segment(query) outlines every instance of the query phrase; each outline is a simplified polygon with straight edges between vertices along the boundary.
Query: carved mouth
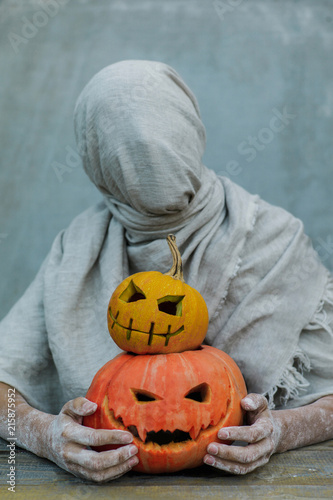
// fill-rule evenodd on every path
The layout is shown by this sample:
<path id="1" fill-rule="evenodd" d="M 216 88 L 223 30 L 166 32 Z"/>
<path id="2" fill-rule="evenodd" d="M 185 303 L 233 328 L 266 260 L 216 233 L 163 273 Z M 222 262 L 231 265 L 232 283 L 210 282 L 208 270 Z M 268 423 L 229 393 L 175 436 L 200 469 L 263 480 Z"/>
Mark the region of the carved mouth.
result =
<path id="1" fill-rule="evenodd" d="M 151 431 L 143 430 L 141 437 L 140 435 L 137 426 L 133 425 L 125 426 L 123 419 L 120 416 L 116 418 L 113 411 L 109 409 L 109 413 L 112 419 L 119 424 L 120 424 L 123 429 L 128 431 L 132 433 L 134 437 L 140 441 L 143 445 L 147 445 L 151 443 L 158 446 L 169 445 L 172 443 L 185 443 L 190 442 L 194 443 L 198 437 L 202 431 L 195 432 L 193 427 L 190 432 L 188 432 L 178 429 L 174 431 L 166 431 L 162 430 L 156 431 Z"/>
<path id="2" fill-rule="evenodd" d="M 151 345 L 154 335 L 160 336 L 165 338 L 165 346 L 167 346 L 171 337 L 175 336 L 179 334 L 184 330 L 184 326 L 182 326 L 174 332 L 171 332 L 171 325 L 168 325 L 168 331 L 164 333 L 154 332 L 155 323 L 151 321 L 151 324 L 149 332 L 145 332 L 132 327 L 133 322 L 133 318 L 130 318 L 129 326 L 125 326 L 116 321 L 119 314 L 119 310 L 114 317 L 110 307 L 109 308 L 109 315 L 112 321 L 111 329 L 116 325 L 126 331 L 126 336 L 127 340 L 130 340 L 132 332 L 136 332 L 144 334 L 148 336 L 148 345 Z"/>
<path id="3" fill-rule="evenodd" d="M 173 442 L 175 443 L 179 443 L 187 441 L 192 440 L 189 433 L 176 429 L 174 432 L 161 430 L 157 432 L 153 431 L 147 432 L 146 438 L 144 444 L 151 442 L 160 445 L 158 446 L 168 445 Z M 133 425 L 128 427 L 129 432 L 130 432 L 141 441 L 141 439 L 138 433 L 137 427 Z"/>
<path id="4" fill-rule="evenodd" d="M 202 435 L 207 436 L 207 433 L 211 432 L 212 425 L 208 425 L 208 427 L 195 430 L 193 426 L 189 432 L 178 429 L 174 431 L 166 431 L 162 430 L 156 431 L 150 431 L 143 429 L 139 432 L 137 425 L 125 425 L 122 417 L 120 415 L 116 418 L 113 410 L 109 407 L 108 398 L 106 395 L 105 397 L 103 405 L 109 420 L 114 424 L 114 428 L 128 431 L 133 435 L 137 445 L 142 449 L 147 450 L 153 449 L 157 450 L 166 446 L 179 450 L 183 448 L 183 447 L 188 449 L 189 446 L 194 446 L 199 442 Z M 222 428 L 223 425 L 223 419 L 219 422 Z"/>

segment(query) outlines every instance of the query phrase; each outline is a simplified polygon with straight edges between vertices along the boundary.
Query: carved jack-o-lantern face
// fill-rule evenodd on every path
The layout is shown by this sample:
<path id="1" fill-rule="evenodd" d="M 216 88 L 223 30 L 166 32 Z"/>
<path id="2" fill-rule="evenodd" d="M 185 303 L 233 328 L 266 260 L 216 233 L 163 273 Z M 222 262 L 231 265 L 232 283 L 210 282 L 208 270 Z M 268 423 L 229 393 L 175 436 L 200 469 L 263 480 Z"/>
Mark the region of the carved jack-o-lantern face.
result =
<path id="1" fill-rule="evenodd" d="M 139 354 L 147 354 L 181 352 L 185 350 L 197 348 L 202 342 L 206 334 L 208 326 L 208 311 L 204 300 L 198 291 L 184 283 L 182 276 L 180 255 L 173 239 L 170 234 L 168 241 L 174 257 L 174 266 L 167 275 L 154 271 L 137 273 L 125 279 L 114 292 L 109 303 L 108 314 L 108 325 L 110 333 L 113 339 L 121 349 Z"/>
<path id="2" fill-rule="evenodd" d="M 96 375 L 87 394 L 87 398 L 98 403 L 98 408 L 95 414 L 84 418 L 84 425 L 96 428 L 104 428 L 128 430 L 134 435 L 134 442 L 139 450 L 138 457 L 140 461 L 135 470 L 148 473 L 170 472 L 200 465 L 209 443 L 217 440 L 217 432 L 222 426 L 240 425 L 242 421 L 242 413 L 240 401 L 246 394 L 245 383 L 237 366 L 231 358 L 220 350 L 203 345 L 200 349 L 186 352 L 155 356 L 123 354 L 106 364 Z M 113 449 L 113 445 L 102 449 Z"/>
<path id="3" fill-rule="evenodd" d="M 197 291 L 179 280 L 166 276 L 161 273 L 152 271 L 135 274 L 124 280 L 114 293 L 109 304 L 108 317 L 109 330 L 114 340 L 120 348 L 140 354 L 149 353 L 164 353 L 181 351 L 198 347 L 206 334 L 208 322 L 208 313 L 203 299 Z"/>

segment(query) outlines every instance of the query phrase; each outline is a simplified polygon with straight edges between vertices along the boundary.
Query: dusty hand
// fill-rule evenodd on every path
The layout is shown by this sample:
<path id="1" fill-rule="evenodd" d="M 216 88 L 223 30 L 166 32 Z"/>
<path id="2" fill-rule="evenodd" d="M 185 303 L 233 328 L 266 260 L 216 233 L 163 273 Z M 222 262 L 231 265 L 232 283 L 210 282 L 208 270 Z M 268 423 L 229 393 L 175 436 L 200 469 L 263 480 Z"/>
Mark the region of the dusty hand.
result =
<path id="1" fill-rule="evenodd" d="M 208 454 L 204 456 L 204 462 L 222 470 L 236 474 L 246 474 L 267 463 L 278 446 L 281 432 L 280 421 L 272 416 L 278 412 L 272 412 L 267 409 L 267 399 L 258 394 L 248 394 L 241 402 L 242 407 L 247 412 L 246 417 L 247 421 L 250 425 L 239 427 L 238 426 L 219 429 L 218 438 L 222 440 L 241 441 L 247 442 L 248 446 L 232 446 L 224 444 L 212 443 L 207 447 Z"/>
<path id="2" fill-rule="evenodd" d="M 79 397 L 66 403 L 59 414 L 49 423 L 46 429 L 46 443 L 42 455 L 56 463 L 61 467 L 79 477 L 99 482 L 105 482 L 121 476 L 138 463 L 138 458 L 134 456 L 138 451 L 136 446 L 130 444 L 134 437 L 128 432 L 119 430 L 93 429 L 81 425 L 83 416 L 92 414 L 96 411 L 97 405 L 82 397 Z M 114 450 L 98 452 L 87 449 L 86 446 L 98 446 L 107 444 L 121 444 L 126 445 Z"/>

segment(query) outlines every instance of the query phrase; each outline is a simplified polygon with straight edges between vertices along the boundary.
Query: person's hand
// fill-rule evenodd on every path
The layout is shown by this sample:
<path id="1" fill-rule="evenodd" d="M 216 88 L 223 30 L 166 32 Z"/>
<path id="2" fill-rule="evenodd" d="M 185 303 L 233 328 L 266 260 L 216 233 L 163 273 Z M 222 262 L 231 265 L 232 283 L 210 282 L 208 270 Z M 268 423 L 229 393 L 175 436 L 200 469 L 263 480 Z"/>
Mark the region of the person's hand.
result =
<path id="1" fill-rule="evenodd" d="M 248 446 L 231 446 L 226 444 L 216 443 L 210 443 L 207 448 L 208 453 L 204 458 L 204 462 L 219 469 L 235 474 L 246 474 L 267 463 L 272 455 L 276 450 L 279 443 L 281 431 L 281 425 L 278 419 L 273 417 L 279 412 L 268 410 L 266 398 L 258 394 L 248 394 L 241 402 L 241 406 L 246 412 L 246 422 L 251 425 L 242 426 L 228 427 L 220 429 L 218 433 L 218 438 L 224 441 L 240 441 L 247 442 Z"/>
<path id="2" fill-rule="evenodd" d="M 56 463 L 64 469 L 79 477 L 99 482 L 105 482 L 120 477 L 138 463 L 138 459 L 135 455 L 138 451 L 137 446 L 128 444 L 133 440 L 132 434 L 128 432 L 119 430 L 93 429 L 82 425 L 83 416 L 92 414 L 96 411 L 97 405 L 85 398 L 80 397 L 66 403 L 59 414 L 49 421 L 46 427 L 46 439 L 43 449 L 43 455 Z M 123 444 L 118 449 L 100 452 L 87 449 L 87 446 L 99 446 L 109 444 Z"/>

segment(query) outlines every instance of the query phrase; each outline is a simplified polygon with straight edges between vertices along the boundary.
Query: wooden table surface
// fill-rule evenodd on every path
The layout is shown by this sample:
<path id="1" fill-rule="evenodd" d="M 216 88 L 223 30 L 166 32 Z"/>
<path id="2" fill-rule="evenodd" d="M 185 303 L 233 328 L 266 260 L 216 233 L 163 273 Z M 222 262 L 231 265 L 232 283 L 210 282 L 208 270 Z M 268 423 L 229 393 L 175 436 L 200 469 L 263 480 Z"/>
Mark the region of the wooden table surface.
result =
<path id="1" fill-rule="evenodd" d="M 120 499 L 194 499 L 198 498 L 217 499 L 277 499 L 282 500 L 310 498 L 309 499 L 333 498 L 333 440 L 323 443 L 273 456 L 268 464 L 245 476 L 235 476 L 226 474 L 204 465 L 199 468 L 168 475 L 148 475 L 131 472 L 124 476 L 108 483 L 99 485 L 79 479 L 64 471 L 48 460 L 42 459 L 20 448 L 16 448 L 15 457 L 16 477 L 15 496 L 8 490 L 9 450 L 6 442 L 0 439 L 0 500 L 9 498 L 18 500 L 55 499 L 67 500 Z"/>

